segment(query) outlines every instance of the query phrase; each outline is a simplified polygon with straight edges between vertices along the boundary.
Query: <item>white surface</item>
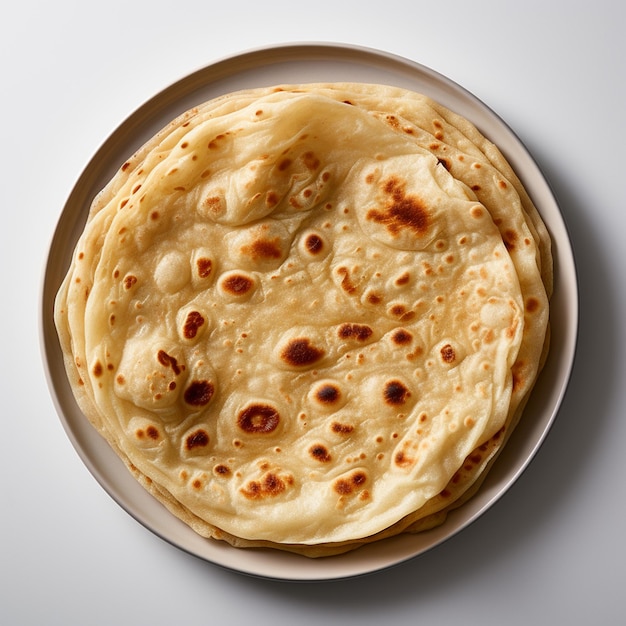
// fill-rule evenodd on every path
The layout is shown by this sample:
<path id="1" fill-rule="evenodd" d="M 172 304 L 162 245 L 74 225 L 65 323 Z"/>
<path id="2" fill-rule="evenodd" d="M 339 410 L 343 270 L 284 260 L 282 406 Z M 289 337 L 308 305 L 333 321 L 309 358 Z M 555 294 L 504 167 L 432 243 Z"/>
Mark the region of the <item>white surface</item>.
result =
<path id="1" fill-rule="evenodd" d="M 206 2 L 175 3 L 155 2 L 110 2 L 95 10 L 88 4 L 69 2 L 22 4 L 5 14 L 0 41 L 2 144 L 0 168 L 3 193 L 0 261 L 5 297 L 0 310 L 3 354 L 1 376 L 3 440 L 0 470 L 3 497 L 0 524 L 0 624 L 173 624 L 183 618 L 197 623 L 316 624 L 321 622 L 349 624 L 454 623 L 623 624 L 622 590 L 626 574 L 626 542 L 623 537 L 626 502 L 622 480 L 626 406 L 624 357 L 626 305 L 622 147 L 626 142 L 623 112 L 626 108 L 626 47 L 623 36 L 624 8 L 616 2 L 399 2 L 378 6 L 360 2 L 318 2 L 308 8 L 289 2 L 244 3 L 233 0 L 215 9 Z M 38 342 L 37 315 L 42 268 L 48 244 L 64 202 L 83 167 L 105 138 L 126 116 L 163 87 L 200 66 L 245 49 L 290 41 L 337 41 L 383 49 L 430 66 L 466 87 L 503 117 L 533 153 L 553 187 L 570 230 L 578 265 L 581 296 L 580 341 L 572 382 L 556 424 L 533 463 L 507 495 L 476 523 L 434 550 L 392 570 L 349 581 L 308 584 L 268 582 L 223 571 L 171 547 L 136 523 L 98 486 L 75 453 L 57 417 L 45 383 Z"/>

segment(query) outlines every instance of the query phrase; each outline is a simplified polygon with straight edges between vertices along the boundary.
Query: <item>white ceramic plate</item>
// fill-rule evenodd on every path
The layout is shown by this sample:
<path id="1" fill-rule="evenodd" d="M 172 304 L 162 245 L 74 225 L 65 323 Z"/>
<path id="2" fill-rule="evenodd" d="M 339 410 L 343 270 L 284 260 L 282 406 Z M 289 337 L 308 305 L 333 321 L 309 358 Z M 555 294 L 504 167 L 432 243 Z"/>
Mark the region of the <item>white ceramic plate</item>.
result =
<path id="1" fill-rule="evenodd" d="M 215 564 L 252 575 L 293 580 L 325 580 L 343 578 L 373 572 L 417 556 L 434 547 L 466 527 L 496 502 L 519 476 L 538 450 L 555 418 L 567 386 L 573 362 L 577 336 L 578 304 L 576 272 L 569 239 L 559 208 L 544 177 L 523 145 L 501 119 L 462 87 L 422 65 L 383 52 L 352 46 L 321 44 L 297 44 L 258 49 L 228 58 L 196 71 L 163 90 L 133 113 L 109 136 L 82 173 L 63 208 L 51 245 L 43 282 L 41 317 L 42 348 L 50 389 L 65 430 L 85 465 L 114 500 L 148 529 L 183 550 Z M 347 554 L 316 560 L 278 551 L 234 549 L 225 543 L 203 539 L 176 518 L 142 488 L 78 410 L 66 378 L 53 320 L 53 299 L 70 263 L 71 254 L 84 225 L 91 201 L 119 167 L 139 147 L 178 114 L 210 98 L 239 89 L 283 83 L 317 82 L 344 81 L 391 84 L 427 94 L 473 122 L 481 132 L 499 146 L 525 185 L 547 225 L 553 239 L 555 263 L 555 288 L 552 304 L 552 345 L 550 354 L 522 420 L 477 495 L 464 506 L 450 514 L 445 524 L 426 533 L 400 536 L 360 548 Z"/>

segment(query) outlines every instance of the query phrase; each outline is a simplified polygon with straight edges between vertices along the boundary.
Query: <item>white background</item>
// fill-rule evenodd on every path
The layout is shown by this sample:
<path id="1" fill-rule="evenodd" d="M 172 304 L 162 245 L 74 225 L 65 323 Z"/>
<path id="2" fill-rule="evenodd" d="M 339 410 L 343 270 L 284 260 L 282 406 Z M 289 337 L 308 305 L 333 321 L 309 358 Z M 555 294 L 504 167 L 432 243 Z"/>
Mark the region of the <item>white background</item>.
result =
<path id="1" fill-rule="evenodd" d="M 348 2 L 319 0 L 315 3 L 226 1 L 148 2 L 109 0 L 98 5 L 76 0 L 38 1 L 3 9 L 0 30 L 0 263 L 2 294 L 0 301 L 0 623 L 4 625 L 163 624 L 406 624 L 623 624 L 626 575 L 626 406 L 625 171 L 626 51 L 624 6 L 614 0 L 553 2 L 545 1 Z M 390 570 L 350 580 L 321 583 L 272 582 L 229 572 L 178 551 L 138 524 L 100 488 L 71 446 L 50 399 L 41 363 L 38 324 L 39 291 L 47 247 L 68 194 L 90 157 L 116 126 L 147 99 L 183 75 L 220 58 L 255 47 L 298 41 L 338 42 L 378 48 L 427 65 L 466 87 L 504 118 L 533 154 L 553 188 L 570 232 L 579 272 L 581 324 L 577 359 L 570 386 L 553 429 L 532 464 L 505 497 L 469 528 L 426 554 Z"/>

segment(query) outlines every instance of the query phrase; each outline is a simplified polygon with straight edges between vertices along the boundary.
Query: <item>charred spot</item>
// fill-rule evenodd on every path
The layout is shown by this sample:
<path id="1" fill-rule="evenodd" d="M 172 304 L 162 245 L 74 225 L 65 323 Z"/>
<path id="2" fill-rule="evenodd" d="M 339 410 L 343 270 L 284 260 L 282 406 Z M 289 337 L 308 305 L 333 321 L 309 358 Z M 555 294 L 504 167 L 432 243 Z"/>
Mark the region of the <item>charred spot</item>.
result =
<path id="1" fill-rule="evenodd" d="M 450 165 L 446 159 L 442 158 L 438 158 L 438 164 L 441 165 L 448 171 L 450 170 Z"/>
<path id="2" fill-rule="evenodd" d="M 240 429 L 251 434 L 267 434 L 272 432 L 278 427 L 280 420 L 280 416 L 277 410 L 273 406 L 262 404 L 254 404 L 241 411 L 237 419 L 237 423 Z"/>
<path id="3" fill-rule="evenodd" d="M 201 278 L 205 278 L 209 277 L 212 271 L 212 261 L 208 258 L 202 257 L 198 258 L 196 263 L 198 275 Z"/>
<path id="4" fill-rule="evenodd" d="M 392 341 L 397 345 L 405 345 L 411 343 L 413 337 L 411 333 L 404 329 L 399 329 L 393 333 L 392 337 Z"/>
<path id="5" fill-rule="evenodd" d="M 345 339 L 352 338 L 358 341 L 365 341 L 370 338 L 373 333 L 372 328 L 366 325 L 351 323 L 345 323 L 340 326 L 338 330 L 338 337 Z"/>
<path id="6" fill-rule="evenodd" d="M 447 344 L 441 348 L 440 352 L 442 360 L 446 363 L 449 364 L 454 362 L 456 358 L 456 354 L 454 348 L 449 344 Z"/>
<path id="7" fill-rule="evenodd" d="M 121 170 L 124 171 L 126 171 L 131 165 L 131 163 L 130 162 L 126 162 L 121 166 Z"/>
<path id="8" fill-rule="evenodd" d="M 295 367 L 301 367 L 311 365 L 318 361 L 323 357 L 325 353 L 323 349 L 315 347 L 308 338 L 298 338 L 290 341 L 288 345 L 282 350 L 280 357 L 288 364 Z"/>
<path id="9" fill-rule="evenodd" d="M 226 277 L 222 284 L 224 290 L 234 295 L 243 295 L 253 288 L 253 279 L 241 274 L 236 274 Z"/>
<path id="10" fill-rule="evenodd" d="M 205 322 L 204 317 L 197 311 L 191 311 L 187 316 L 183 328 L 183 334 L 185 338 L 190 339 L 195 338 L 200 328 Z"/>
<path id="11" fill-rule="evenodd" d="M 429 224 L 429 218 L 428 211 L 422 200 L 415 196 L 405 194 L 403 185 L 395 178 L 391 178 L 383 184 L 382 190 L 389 197 L 383 210 L 372 209 L 367 214 L 367 218 L 386 227 L 392 236 L 397 236 L 408 229 L 414 232 L 419 238 L 427 232 Z"/>
<path id="12" fill-rule="evenodd" d="M 184 399 L 187 404 L 198 407 L 207 405 L 213 396 L 214 392 L 214 386 L 210 381 L 204 380 L 195 380 L 186 389 L 184 393 Z"/>
<path id="13" fill-rule="evenodd" d="M 319 235 L 315 234 L 309 234 L 305 240 L 305 245 L 306 249 L 310 254 L 315 255 L 319 254 L 323 250 L 324 243 L 322 239 Z"/>
<path id="14" fill-rule="evenodd" d="M 160 364 L 166 367 L 171 367 L 175 375 L 179 375 L 181 372 L 181 368 L 178 364 L 177 359 L 169 354 L 163 350 L 159 350 L 157 354 L 157 359 Z"/>
<path id="15" fill-rule="evenodd" d="M 309 454 L 317 461 L 324 463 L 330 462 L 331 456 L 328 450 L 324 445 L 320 444 L 315 444 L 309 448 Z"/>
<path id="16" fill-rule="evenodd" d="M 130 290 L 137 282 L 137 278 L 133 275 L 127 275 L 124 279 L 124 286 L 126 290 Z"/>
<path id="17" fill-rule="evenodd" d="M 339 399 L 341 395 L 340 389 L 337 386 L 329 384 L 323 384 L 315 393 L 315 398 L 321 403 L 330 405 L 336 403 Z"/>
<path id="18" fill-rule="evenodd" d="M 395 406 L 404 404 L 411 394 L 407 387 L 401 382 L 397 380 L 387 381 L 385 385 L 383 394 L 385 402 L 390 405 Z"/>
<path id="19" fill-rule="evenodd" d="M 209 442 L 209 436 L 207 432 L 203 429 L 199 429 L 191 434 L 186 438 L 185 445 L 187 450 L 191 450 L 195 448 L 199 448 L 206 447 Z"/>
<path id="20" fill-rule="evenodd" d="M 282 255 L 279 238 L 274 238 L 276 239 L 268 240 L 260 239 L 255 241 L 249 246 L 244 246 L 241 251 L 254 259 L 279 259 Z"/>

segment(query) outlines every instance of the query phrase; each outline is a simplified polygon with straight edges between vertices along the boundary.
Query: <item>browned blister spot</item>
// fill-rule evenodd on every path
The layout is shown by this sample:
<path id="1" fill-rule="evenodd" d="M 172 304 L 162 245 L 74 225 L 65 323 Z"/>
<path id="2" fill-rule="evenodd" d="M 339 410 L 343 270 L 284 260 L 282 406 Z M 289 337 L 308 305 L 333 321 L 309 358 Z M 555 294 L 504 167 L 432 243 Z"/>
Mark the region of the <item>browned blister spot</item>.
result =
<path id="1" fill-rule="evenodd" d="M 210 381 L 204 380 L 196 380 L 191 382 L 184 392 L 184 399 L 186 403 L 192 406 L 199 407 L 204 406 L 209 403 L 214 394 L 214 385 Z"/>
<path id="2" fill-rule="evenodd" d="M 409 389 L 400 381 L 396 380 L 392 380 L 385 383 L 383 394 L 384 399 L 387 404 L 394 406 L 403 405 L 411 395 Z"/>
<path id="3" fill-rule="evenodd" d="M 323 250 L 324 243 L 322 239 L 319 235 L 315 234 L 309 234 L 305 240 L 305 246 L 307 250 L 310 254 L 315 255 L 319 254 Z"/>
<path id="4" fill-rule="evenodd" d="M 286 490 L 286 485 L 282 478 L 275 473 L 269 472 L 259 481 L 250 481 L 245 487 L 240 490 L 245 497 L 255 500 L 267 498 L 272 498 L 278 496 Z"/>
<path id="5" fill-rule="evenodd" d="M 245 275 L 239 274 L 235 274 L 225 278 L 222 284 L 224 290 L 229 293 L 239 296 L 245 294 L 253 288 L 253 280 Z"/>
<path id="6" fill-rule="evenodd" d="M 231 470 L 230 469 L 227 465 L 223 464 L 217 464 L 213 469 L 214 474 L 218 476 L 225 477 L 230 475 L 231 474 Z"/>
<path id="7" fill-rule="evenodd" d="M 212 271 L 212 261 L 208 258 L 202 257 L 197 259 L 196 264 L 198 275 L 201 278 L 205 278 L 209 277 Z"/>
<path id="8" fill-rule="evenodd" d="M 367 213 L 367 218 L 376 223 L 384 225 L 392 236 L 397 236 L 408 229 L 413 232 L 416 236 L 421 237 L 428 231 L 430 219 L 428 210 L 424 202 L 416 196 L 405 194 L 404 185 L 395 178 L 391 178 L 383 183 L 382 188 L 387 197 L 386 205 L 382 210 L 372 209 Z"/>
<path id="9" fill-rule="evenodd" d="M 264 404 L 253 404 L 241 411 L 237 419 L 237 423 L 240 429 L 250 434 L 267 434 L 272 432 L 278 427 L 280 420 L 280 416 L 278 412 L 274 407 Z"/>
<path id="10" fill-rule="evenodd" d="M 124 285 L 125 289 L 129 290 L 130 289 L 137 283 L 137 278 L 133 275 L 127 275 L 124 280 Z"/>
<path id="11" fill-rule="evenodd" d="M 201 448 L 206 447 L 209 443 L 209 436 L 207 432 L 202 429 L 198 429 L 192 433 L 187 437 L 185 442 L 185 446 L 187 450 L 191 450 L 195 448 Z"/>
<path id="12" fill-rule="evenodd" d="M 410 332 L 404 329 L 398 329 L 392 334 L 391 338 L 393 342 L 397 345 L 406 345 L 412 342 L 414 336 Z"/>
<path id="13" fill-rule="evenodd" d="M 450 364 L 454 362 L 456 358 L 456 354 L 454 348 L 449 344 L 447 344 L 441 348 L 440 352 L 442 360 L 446 363 Z"/>
<path id="14" fill-rule="evenodd" d="M 315 393 L 315 398 L 321 403 L 326 405 L 330 405 L 334 404 L 338 402 L 341 396 L 340 390 L 337 386 L 330 384 L 324 384 L 318 388 Z"/>
<path id="15" fill-rule="evenodd" d="M 333 487 L 336 493 L 340 495 L 348 495 L 361 488 L 367 481 L 367 475 L 362 471 L 357 470 L 348 477 L 337 479 L 334 484 Z"/>
<path id="16" fill-rule="evenodd" d="M 200 328 L 205 322 L 204 317 L 197 311 L 190 311 L 187 316 L 183 328 L 183 336 L 188 339 L 192 339 L 195 338 Z"/>
<path id="17" fill-rule="evenodd" d="M 182 370 L 178 363 L 176 358 L 170 355 L 163 350 L 159 350 L 157 354 L 157 359 L 160 364 L 166 367 L 171 367 L 175 375 L 179 375 Z"/>
<path id="18" fill-rule="evenodd" d="M 102 376 L 104 370 L 102 365 L 100 361 L 96 361 L 96 362 L 93 367 L 92 371 L 94 376 L 98 377 Z"/>
<path id="19" fill-rule="evenodd" d="M 372 327 L 366 325 L 354 323 L 345 323 L 340 326 L 337 331 L 340 338 L 347 339 L 351 338 L 360 341 L 365 341 L 370 338 L 373 333 Z"/>
<path id="20" fill-rule="evenodd" d="M 354 426 L 347 424 L 336 422 L 331 423 L 331 429 L 334 433 L 347 435 L 353 432 Z"/>
<path id="21" fill-rule="evenodd" d="M 324 445 L 320 444 L 315 444 L 309 448 L 309 453 L 314 460 L 324 463 L 327 463 L 331 461 L 331 456 L 329 451 Z"/>
<path id="22" fill-rule="evenodd" d="M 349 294 L 354 294 L 356 291 L 356 285 L 352 281 L 350 277 L 350 271 L 345 267 L 341 267 L 337 269 L 337 273 L 343 277 L 340 284 L 341 288 Z"/>
<path id="23" fill-rule="evenodd" d="M 321 348 L 314 346 L 308 338 L 297 338 L 290 341 L 280 354 L 282 360 L 291 366 L 296 367 L 303 367 L 311 365 L 323 358 L 325 351 Z"/>
<path id="24" fill-rule="evenodd" d="M 511 251 L 515 248 L 518 237 L 518 235 L 516 231 L 512 229 L 506 229 L 503 234 L 503 240 L 507 250 Z"/>

